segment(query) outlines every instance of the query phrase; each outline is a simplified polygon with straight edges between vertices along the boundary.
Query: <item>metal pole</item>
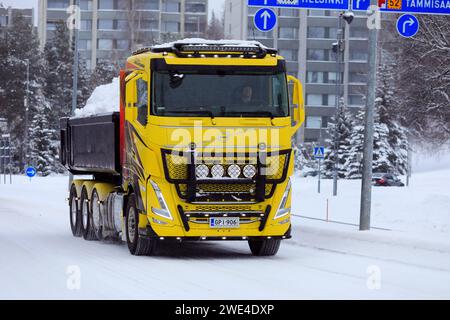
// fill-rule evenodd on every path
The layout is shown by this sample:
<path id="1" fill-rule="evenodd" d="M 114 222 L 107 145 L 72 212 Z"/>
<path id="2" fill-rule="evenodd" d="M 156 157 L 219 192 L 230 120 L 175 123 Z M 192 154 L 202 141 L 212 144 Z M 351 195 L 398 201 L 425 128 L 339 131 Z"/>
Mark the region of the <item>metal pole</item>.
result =
<path id="1" fill-rule="evenodd" d="M 377 41 L 377 29 L 372 27 L 369 31 L 369 36 L 368 40 L 369 44 L 369 71 L 365 118 L 364 146 L 363 149 L 363 166 L 361 192 L 360 223 L 359 230 L 370 230 L 371 198 L 371 191 L 373 148 L 374 116 L 376 81 Z M 377 0 L 371 0 L 371 6 L 377 6 Z"/>
<path id="2" fill-rule="evenodd" d="M 73 74 L 73 84 L 72 97 L 71 116 L 73 116 L 75 112 L 77 105 L 78 82 L 78 65 L 79 61 L 78 48 L 78 29 L 80 21 L 78 21 L 80 17 L 75 13 L 75 23 L 73 31 L 74 31 L 73 39 L 74 43 L 74 51 Z M 68 188 L 70 190 L 73 179 L 73 175 L 71 172 L 69 175 L 69 184 Z M 74 5 L 78 7 L 79 0 L 75 0 Z"/>
<path id="3" fill-rule="evenodd" d="M 411 174 L 412 164 L 411 162 L 412 158 L 412 151 L 408 143 L 407 163 L 407 171 L 406 182 L 406 186 L 409 186 Z"/>
<path id="4" fill-rule="evenodd" d="M 24 160 L 25 168 L 28 164 L 28 132 L 29 102 L 29 66 L 30 64 L 29 59 L 25 59 L 27 65 L 26 74 L 26 88 L 25 109 L 25 126 L 24 139 L 25 143 L 24 148 L 24 157 L 23 162 Z"/>
<path id="5" fill-rule="evenodd" d="M 319 158 L 318 161 L 318 192 L 320 195 L 321 189 L 321 158 Z"/>
<path id="6" fill-rule="evenodd" d="M 338 157 L 339 137 L 338 133 L 339 119 L 340 91 L 340 80 L 341 58 L 342 32 L 342 16 L 341 13 L 338 17 L 337 42 L 336 59 L 336 83 L 335 112 L 335 121 L 334 144 L 334 154 L 333 177 L 333 196 L 337 196 L 337 187 L 338 171 L 338 167 L 339 155 Z"/>

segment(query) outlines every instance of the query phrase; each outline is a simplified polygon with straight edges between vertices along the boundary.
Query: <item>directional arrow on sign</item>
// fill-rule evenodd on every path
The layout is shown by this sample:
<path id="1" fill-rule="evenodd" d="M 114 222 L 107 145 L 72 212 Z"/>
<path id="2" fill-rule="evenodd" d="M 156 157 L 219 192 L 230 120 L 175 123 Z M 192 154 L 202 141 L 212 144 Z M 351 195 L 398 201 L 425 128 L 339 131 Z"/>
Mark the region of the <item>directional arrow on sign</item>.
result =
<path id="1" fill-rule="evenodd" d="M 262 12 L 261 17 L 263 19 L 264 23 L 264 28 L 266 31 L 267 27 L 267 23 L 268 19 L 272 18 L 271 17 L 270 13 L 266 10 Z"/>
<path id="2" fill-rule="evenodd" d="M 403 24 L 403 33 L 407 32 L 406 31 L 406 25 L 412 26 L 415 23 L 413 19 L 411 18 L 408 19 L 410 20 L 406 20 Z"/>

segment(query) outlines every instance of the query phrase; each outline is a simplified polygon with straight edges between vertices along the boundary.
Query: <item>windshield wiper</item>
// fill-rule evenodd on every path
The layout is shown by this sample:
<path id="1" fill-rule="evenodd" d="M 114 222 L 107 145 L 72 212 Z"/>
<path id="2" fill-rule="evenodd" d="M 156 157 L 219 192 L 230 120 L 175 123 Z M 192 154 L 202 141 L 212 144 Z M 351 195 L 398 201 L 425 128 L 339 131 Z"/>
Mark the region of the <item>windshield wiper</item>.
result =
<path id="1" fill-rule="evenodd" d="M 184 111 L 165 111 L 164 114 L 201 114 L 209 116 L 213 121 L 214 117 L 214 113 L 212 111 L 206 110 L 186 110 Z"/>
<path id="2" fill-rule="evenodd" d="M 243 116 L 245 115 L 256 116 L 269 116 L 272 120 L 275 116 L 272 112 L 268 111 L 227 111 L 222 114 L 227 115 L 235 115 L 235 114 Z"/>

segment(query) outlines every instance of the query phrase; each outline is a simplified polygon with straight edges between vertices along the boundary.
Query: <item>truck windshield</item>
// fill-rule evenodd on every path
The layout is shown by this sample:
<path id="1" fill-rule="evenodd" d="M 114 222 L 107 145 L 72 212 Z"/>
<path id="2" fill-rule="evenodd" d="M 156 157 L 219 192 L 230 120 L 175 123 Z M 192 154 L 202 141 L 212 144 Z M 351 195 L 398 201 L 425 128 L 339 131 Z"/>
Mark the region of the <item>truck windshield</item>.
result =
<path id="1" fill-rule="evenodd" d="M 183 72 L 165 71 L 157 71 L 153 73 L 152 108 L 152 114 L 160 116 L 166 116 L 233 117 L 287 117 L 289 114 L 288 95 L 286 83 L 286 77 L 284 72 L 249 72 L 232 70 L 234 71 L 221 71 L 214 73 L 203 73 L 196 71 Z"/>

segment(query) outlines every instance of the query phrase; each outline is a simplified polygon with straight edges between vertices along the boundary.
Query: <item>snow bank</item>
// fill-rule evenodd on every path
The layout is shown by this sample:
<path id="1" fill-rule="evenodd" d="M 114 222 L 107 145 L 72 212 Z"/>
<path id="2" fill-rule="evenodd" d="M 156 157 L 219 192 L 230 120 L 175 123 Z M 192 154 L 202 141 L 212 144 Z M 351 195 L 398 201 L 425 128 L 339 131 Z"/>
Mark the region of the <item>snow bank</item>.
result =
<path id="1" fill-rule="evenodd" d="M 90 98 L 88 99 L 85 107 L 80 109 L 75 110 L 75 117 L 84 117 L 91 116 L 97 114 L 119 111 L 120 91 L 119 78 L 114 78 L 112 83 L 100 86 L 95 89 L 92 94 Z"/>

